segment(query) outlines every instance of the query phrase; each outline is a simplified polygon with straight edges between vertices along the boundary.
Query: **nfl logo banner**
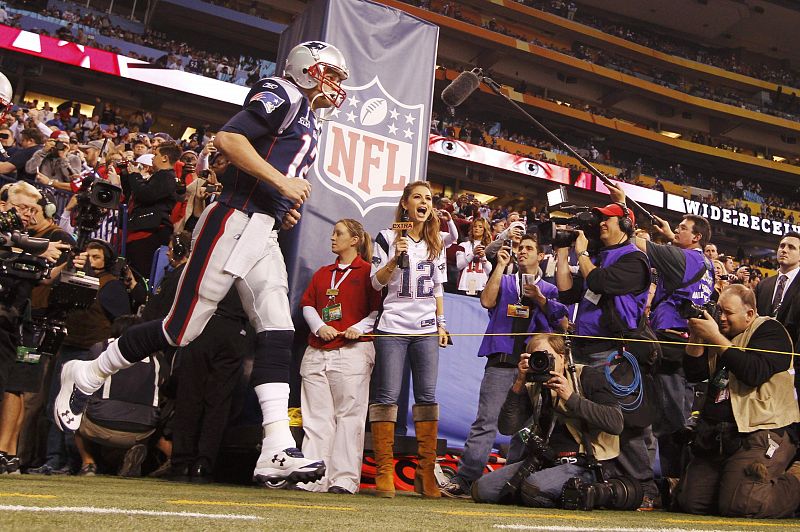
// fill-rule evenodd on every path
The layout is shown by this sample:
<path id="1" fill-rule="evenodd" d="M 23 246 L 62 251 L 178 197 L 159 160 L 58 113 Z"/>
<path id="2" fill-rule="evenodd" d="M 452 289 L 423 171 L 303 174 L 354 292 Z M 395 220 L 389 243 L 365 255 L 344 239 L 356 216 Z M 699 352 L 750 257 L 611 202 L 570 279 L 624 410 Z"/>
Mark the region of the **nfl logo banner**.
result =
<path id="1" fill-rule="evenodd" d="M 438 40 L 438 27 L 390 7 L 365 0 L 329 0 L 310 3 L 306 11 L 281 36 L 277 73 L 282 71 L 288 51 L 299 42 L 319 40 L 335 45 L 345 56 L 351 76 L 342 84 L 348 95 L 341 107 L 322 113 L 319 153 L 306 178 L 312 183 L 311 197 L 303 206 L 300 224 L 281 236 L 289 277 L 291 302 L 297 325 L 301 323 L 299 301 L 313 274 L 320 266 L 334 262 L 335 257 L 330 250 L 329 239 L 334 223 L 341 218 L 351 218 L 361 221 L 372 237 L 393 223 L 394 211 L 406 183 L 426 179 L 429 132 Z"/>

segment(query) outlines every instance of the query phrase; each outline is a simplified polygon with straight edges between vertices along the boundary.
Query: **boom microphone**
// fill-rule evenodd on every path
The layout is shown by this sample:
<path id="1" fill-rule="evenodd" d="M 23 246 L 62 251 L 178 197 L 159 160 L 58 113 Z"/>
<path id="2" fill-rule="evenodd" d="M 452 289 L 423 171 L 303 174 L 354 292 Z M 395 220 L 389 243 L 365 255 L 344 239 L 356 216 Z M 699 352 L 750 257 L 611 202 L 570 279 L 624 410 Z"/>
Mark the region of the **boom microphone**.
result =
<path id="1" fill-rule="evenodd" d="M 482 71 L 478 68 L 471 71 L 465 71 L 458 75 L 441 93 L 441 98 L 444 103 L 450 107 L 456 107 L 462 104 L 473 92 L 479 88 L 481 81 L 480 75 Z"/>

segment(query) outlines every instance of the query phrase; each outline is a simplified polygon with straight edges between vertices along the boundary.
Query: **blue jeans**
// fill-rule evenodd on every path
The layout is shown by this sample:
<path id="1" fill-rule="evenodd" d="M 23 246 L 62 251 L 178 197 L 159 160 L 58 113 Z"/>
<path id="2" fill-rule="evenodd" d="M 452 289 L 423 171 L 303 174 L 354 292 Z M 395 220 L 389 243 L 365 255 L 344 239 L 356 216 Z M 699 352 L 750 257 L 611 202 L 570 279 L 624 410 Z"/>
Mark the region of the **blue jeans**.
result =
<path id="1" fill-rule="evenodd" d="M 378 404 L 397 404 L 402 385 L 404 364 L 408 357 L 412 374 L 415 403 L 436 403 L 435 392 L 438 373 L 438 365 L 439 349 L 437 336 L 375 337 L 376 363 L 373 375 L 377 375 L 378 384 L 374 402 Z M 375 334 L 387 334 L 377 330 Z"/>
<path id="2" fill-rule="evenodd" d="M 552 508 L 558 505 L 563 485 L 572 477 L 580 477 L 587 482 L 594 482 L 594 475 L 587 468 L 574 464 L 564 464 L 542 470 L 532 473 L 523 482 L 527 484 L 534 484 L 539 490 L 539 494 L 535 499 L 534 507 Z M 500 495 L 505 485 L 516 473 L 524 462 L 518 462 L 506 466 L 485 475 L 476 480 L 472 489 L 477 501 L 484 503 L 499 503 Z"/>
<path id="3" fill-rule="evenodd" d="M 478 409 L 476 418 L 472 425 L 459 462 L 458 471 L 452 480 L 461 484 L 463 489 L 468 489 L 471 483 L 480 478 L 482 474 L 497 435 L 499 414 L 508 392 L 513 384 L 517 372 L 517 368 L 493 367 L 486 367 L 480 387 Z"/>

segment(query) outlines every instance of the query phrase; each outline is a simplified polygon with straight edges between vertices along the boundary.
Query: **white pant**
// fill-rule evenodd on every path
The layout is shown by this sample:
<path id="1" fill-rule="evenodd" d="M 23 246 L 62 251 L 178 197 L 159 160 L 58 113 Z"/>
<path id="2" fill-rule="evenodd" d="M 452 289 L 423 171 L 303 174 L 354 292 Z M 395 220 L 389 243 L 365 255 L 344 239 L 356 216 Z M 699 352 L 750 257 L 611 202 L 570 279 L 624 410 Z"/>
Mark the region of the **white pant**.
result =
<path id="1" fill-rule="evenodd" d="M 288 298 L 288 282 L 285 264 L 277 239 L 277 231 L 273 230 L 274 219 L 266 215 L 251 216 L 216 202 L 207 207 L 200 217 L 194 231 L 192 252 L 181 276 L 175 301 L 164 323 L 164 330 L 176 345 L 185 346 L 200 334 L 217 308 L 218 304 L 235 284 L 243 306 L 256 332 L 271 330 L 293 330 Z"/>
<path id="2" fill-rule="evenodd" d="M 317 483 L 306 485 L 306 489 L 322 492 L 335 485 L 355 493 L 359 489 L 363 452 L 365 423 L 368 407 L 370 377 L 375 360 L 375 352 L 372 342 L 352 342 L 338 349 L 322 350 L 309 346 L 305 351 L 300 370 L 302 379 L 301 398 L 301 408 L 305 435 L 302 450 L 305 456 L 324 460 L 327 468 L 325 477 Z"/>

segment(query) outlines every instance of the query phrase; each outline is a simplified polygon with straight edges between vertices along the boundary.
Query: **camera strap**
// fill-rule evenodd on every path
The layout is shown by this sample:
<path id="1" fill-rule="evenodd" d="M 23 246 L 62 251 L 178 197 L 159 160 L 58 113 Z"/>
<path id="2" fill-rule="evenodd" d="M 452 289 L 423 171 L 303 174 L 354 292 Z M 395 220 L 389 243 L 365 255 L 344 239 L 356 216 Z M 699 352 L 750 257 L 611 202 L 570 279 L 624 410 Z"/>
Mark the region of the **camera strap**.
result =
<path id="1" fill-rule="evenodd" d="M 707 272 L 712 271 L 712 280 L 714 277 L 713 264 L 710 270 L 708 260 L 704 260 L 704 268 L 700 268 L 696 275 L 691 279 L 685 283 L 681 284 L 669 291 L 665 291 L 663 296 L 658 300 L 651 303 L 651 311 L 655 309 L 658 305 L 666 299 L 676 291 L 688 287 L 701 280 Z"/>

